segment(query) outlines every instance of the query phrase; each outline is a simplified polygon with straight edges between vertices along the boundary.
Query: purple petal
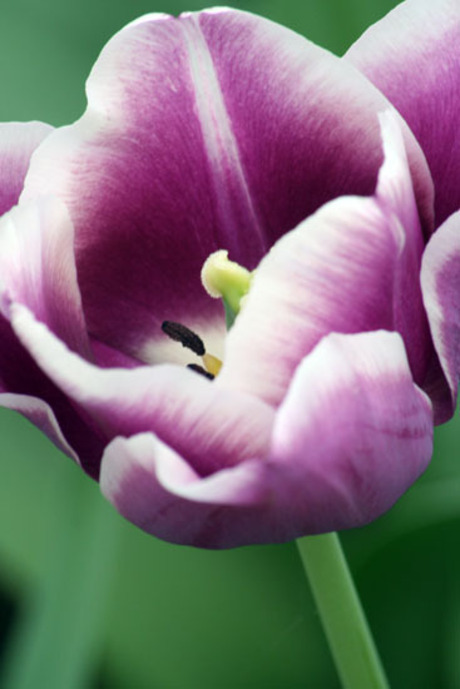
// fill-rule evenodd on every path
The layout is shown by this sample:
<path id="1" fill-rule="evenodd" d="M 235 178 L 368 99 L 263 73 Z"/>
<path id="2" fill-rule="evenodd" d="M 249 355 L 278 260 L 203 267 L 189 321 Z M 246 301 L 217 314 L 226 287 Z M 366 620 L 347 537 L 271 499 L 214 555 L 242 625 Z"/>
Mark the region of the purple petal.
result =
<path id="1" fill-rule="evenodd" d="M 30 312 L 22 306 L 16 305 L 12 309 L 12 323 L 16 333 L 33 358 L 54 383 L 102 430 L 108 440 L 119 434 L 129 436 L 145 431 L 153 431 L 159 438 L 185 457 L 195 471 L 202 475 L 243 461 L 248 458 L 267 453 L 274 411 L 256 398 L 236 392 L 220 390 L 207 379 L 185 368 L 167 365 L 151 367 L 145 366 L 132 369 L 100 369 L 70 351 L 42 324 L 38 323 Z"/>
<path id="2" fill-rule="evenodd" d="M 12 394 L 0 396 L 0 403 L 15 409 L 16 400 L 20 400 L 20 412 L 39 425 L 57 445 L 72 457 L 79 456 L 82 464 L 90 474 L 97 477 L 104 441 L 103 434 L 81 410 L 77 410 L 40 369 L 18 340 L 9 323 L 14 304 L 23 304 L 34 311 L 36 317 L 44 322 L 73 349 L 88 358 L 92 358 L 81 307 L 73 255 L 73 232 L 69 217 L 61 201 L 49 197 L 15 207 L 0 220 L 0 308 L 3 314 L 0 319 L 0 391 Z M 28 395 L 31 399 L 29 403 L 25 402 Z"/>
<path id="3" fill-rule="evenodd" d="M 359 526 L 375 518 L 390 507 L 426 467 L 431 455 L 432 443 L 431 406 L 425 395 L 413 385 L 402 342 L 396 334 L 382 332 L 348 336 L 331 336 L 325 339 L 301 365 L 275 422 L 270 459 L 248 461 L 203 479 L 194 472 L 184 459 L 150 433 L 127 439 L 117 438 L 108 447 L 104 455 L 101 473 L 101 490 L 124 516 L 148 532 L 173 542 L 210 548 L 222 548 L 257 543 L 286 541 L 306 534 Z"/>
<path id="4" fill-rule="evenodd" d="M 460 106 L 460 85 L 458 77 L 460 70 L 460 5 L 457 0 L 408 0 L 400 4 L 383 19 L 366 31 L 350 49 L 345 58 L 354 64 L 380 89 L 400 112 L 411 128 L 420 143 L 428 161 L 435 184 L 436 196 L 436 219 L 438 225 L 449 215 L 460 207 L 460 139 L 458 135 L 458 113 Z"/>
<path id="5" fill-rule="evenodd" d="M 303 532 L 311 533 L 355 527 L 371 521 L 390 508 L 425 469 L 431 457 L 433 426 L 430 400 L 413 383 L 402 340 L 397 334 L 381 331 L 350 336 L 330 335 L 303 361 L 279 410 L 274 429 L 271 461 L 276 465 L 280 479 L 284 479 L 284 499 L 285 517 L 293 523 L 285 529 L 296 529 L 298 535 Z"/>
<path id="6" fill-rule="evenodd" d="M 214 249 L 228 249 L 233 259 L 253 268 L 272 243 L 326 201 L 344 193 L 372 193 L 382 156 L 376 114 L 389 104 L 355 69 L 290 31 L 254 15 L 228 10 L 212 10 L 175 18 L 149 14 L 117 34 L 105 48 L 88 81 L 89 109 L 78 123 L 53 134 L 35 157 L 26 187 L 25 198 L 52 190 L 68 202 L 76 229 L 77 266 L 90 332 L 99 340 L 151 363 L 170 360 L 170 349 L 153 346 L 165 342 L 160 327 L 163 320 L 176 320 L 198 331 L 207 340 L 212 329 L 222 342 L 225 333 L 221 305 L 209 299 L 201 287 L 200 270 L 205 260 Z M 418 203 L 426 209 L 432 190 L 423 157 L 407 129 L 412 169 L 419 190 Z"/>
<path id="7" fill-rule="evenodd" d="M 293 231 L 278 241 L 257 269 L 248 297 L 227 339 L 224 366 L 215 384 L 252 392 L 274 406 L 281 402 L 297 365 L 325 335 L 332 331 L 350 333 L 380 329 L 400 330 L 405 338 L 415 379 L 419 384 L 424 381 L 433 352 L 419 287 L 419 269 L 424 245 L 402 141 L 395 119 L 389 114 L 382 118 L 385 156 L 374 198 L 343 197 L 327 204 Z"/>
<path id="8" fill-rule="evenodd" d="M 28 123 L 0 123 L 0 216 L 9 210 L 17 203 L 23 188 L 24 180 L 30 161 L 31 155 L 46 136 L 54 129 L 49 125 L 39 122 L 30 122 Z"/>
<path id="9" fill-rule="evenodd" d="M 91 347 L 93 354 L 95 363 L 102 368 L 112 368 L 116 367 L 121 368 L 134 368 L 141 365 L 143 363 L 96 340 L 91 339 Z"/>
<path id="10" fill-rule="evenodd" d="M 81 465 L 94 478 L 98 477 L 101 457 L 107 439 L 93 422 L 72 404 L 69 400 L 38 367 L 35 361 L 19 342 L 8 321 L 0 316 L 0 394 L 0 405 L 18 411 L 43 430 L 50 439 L 60 449 L 74 459 L 78 457 Z"/>
<path id="11" fill-rule="evenodd" d="M 455 411 L 460 369 L 460 311 L 459 306 L 460 284 L 460 212 L 456 212 L 445 222 L 431 239 L 426 249 L 423 261 L 421 277 L 424 300 L 435 345 L 442 368 L 450 387 L 450 396 L 441 398 L 444 404 L 440 406 L 439 423 L 448 420 Z"/>
<path id="12" fill-rule="evenodd" d="M 33 311 L 37 319 L 47 324 L 50 329 L 73 349 L 87 357 L 91 357 L 75 269 L 73 245 L 73 228 L 65 205 L 56 198 L 50 197 L 17 206 L 0 220 L 0 309 L 5 317 L 9 318 L 9 310 L 12 303 L 23 304 Z"/>
<path id="13" fill-rule="evenodd" d="M 41 399 L 36 398 L 29 395 L 23 395 L 11 393 L 0 393 L 0 406 L 18 412 L 31 421 L 32 424 L 38 428 L 64 453 L 79 463 L 79 458 L 67 441 L 63 434 L 52 408 L 45 402 Z"/>
<path id="14" fill-rule="evenodd" d="M 142 434 L 129 439 L 117 438 L 106 448 L 101 469 L 101 490 L 123 516 L 147 532 L 171 542 L 208 548 L 226 548 L 261 542 L 261 530 L 267 534 L 265 540 L 270 541 L 269 527 L 265 528 L 263 516 L 267 514 L 267 504 L 269 500 L 269 487 L 265 477 L 266 472 L 262 462 L 250 461 L 201 479 L 180 456 L 151 434 Z"/>

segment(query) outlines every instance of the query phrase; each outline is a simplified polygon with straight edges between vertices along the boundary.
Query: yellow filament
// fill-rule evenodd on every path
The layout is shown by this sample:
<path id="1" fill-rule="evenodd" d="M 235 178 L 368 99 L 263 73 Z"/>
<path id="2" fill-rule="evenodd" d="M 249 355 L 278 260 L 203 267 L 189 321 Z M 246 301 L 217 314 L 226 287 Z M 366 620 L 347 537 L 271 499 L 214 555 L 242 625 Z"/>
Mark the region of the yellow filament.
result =
<path id="1" fill-rule="evenodd" d="M 216 357 L 211 354 L 205 353 L 202 357 L 203 364 L 208 373 L 213 374 L 211 375 L 217 376 L 222 366 L 222 362 Z"/>

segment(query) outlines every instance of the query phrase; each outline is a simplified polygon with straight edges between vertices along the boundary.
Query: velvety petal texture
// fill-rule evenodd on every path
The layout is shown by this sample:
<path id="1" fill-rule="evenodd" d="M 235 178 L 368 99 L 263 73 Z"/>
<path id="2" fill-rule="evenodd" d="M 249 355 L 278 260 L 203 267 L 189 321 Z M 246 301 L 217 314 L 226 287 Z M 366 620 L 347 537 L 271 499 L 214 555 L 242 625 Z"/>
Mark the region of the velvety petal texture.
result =
<path id="1" fill-rule="evenodd" d="M 42 197 L 39 201 L 17 206 L 0 220 L 0 307 L 4 316 L 9 318 L 9 304 L 20 303 L 32 310 L 37 318 L 48 325 L 50 329 L 73 349 L 89 357 L 89 343 L 82 308 L 75 267 L 73 244 L 73 227 L 65 206 L 59 199 Z"/>
<path id="2" fill-rule="evenodd" d="M 298 368 L 285 399 L 278 412 L 273 434 L 270 460 L 277 469 L 276 485 L 283 473 L 285 488 L 282 511 L 287 520 L 291 508 L 291 529 L 297 521 L 297 535 L 352 527 L 370 521 L 389 508 L 426 468 L 432 453 L 432 410 L 430 400 L 413 382 L 402 340 L 397 333 L 379 331 L 348 336 L 332 334 L 324 338 Z"/>
<path id="3" fill-rule="evenodd" d="M 53 130 L 51 126 L 41 122 L 15 123 L 0 123 L 0 215 L 2 215 L 13 207 L 17 202 L 22 191 L 25 176 L 29 166 L 31 155 L 37 147 Z"/>
<path id="4" fill-rule="evenodd" d="M 69 350 L 22 305 L 12 307 L 12 322 L 16 333 L 45 372 L 104 429 L 108 438 L 121 434 L 130 438 L 116 438 L 105 450 L 101 478 L 103 490 L 122 513 L 144 529 L 170 541 L 218 549 L 253 542 L 285 541 L 305 533 L 316 533 L 335 528 L 350 528 L 371 520 L 390 507 L 425 468 L 431 455 L 432 415 L 430 400 L 413 384 L 401 338 L 398 334 L 381 332 L 348 336 L 332 335 L 325 338 L 302 363 L 277 414 L 253 396 L 225 390 L 187 370 L 166 366 L 145 367 L 134 370 L 100 370 Z"/>
<path id="5" fill-rule="evenodd" d="M 83 324 L 73 256 L 73 232 L 62 204 L 43 199 L 36 205 L 14 210 L 3 217 L 0 223 L 0 372 L 0 405 L 21 413 L 45 433 L 56 446 L 76 461 L 81 461 L 94 475 L 98 475 L 100 454 L 103 446 L 98 433 L 78 415 L 65 395 L 53 385 L 18 341 L 9 323 L 9 308 L 12 301 L 18 300 L 29 305 L 61 336 L 80 351 L 88 353 L 86 330 Z M 32 154 L 40 144 L 53 130 L 51 126 L 38 122 L 0 124 L 0 214 L 4 214 L 15 206 L 19 199 Z"/>
<path id="6" fill-rule="evenodd" d="M 21 395 L 10 393 L 0 393 L 0 406 L 17 412 L 27 418 L 31 423 L 42 431 L 53 443 L 59 449 L 79 464 L 79 458 L 66 439 L 57 420 L 56 415 L 51 407 L 42 399 L 36 398 L 28 394 Z"/>
<path id="7" fill-rule="evenodd" d="M 349 50 L 345 57 L 365 74 L 387 97 L 402 115 L 416 136 L 427 158 L 434 181 L 436 193 L 436 220 L 438 225 L 460 207 L 460 139 L 458 135 L 458 115 L 460 103 L 460 3 L 456 0 L 407 0 L 399 5 L 383 19 L 368 29 Z"/>
<path id="8" fill-rule="evenodd" d="M 390 106 L 383 96 L 354 68 L 287 29 L 251 14 L 223 8 L 179 16 L 147 15 L 116 34 L 103 51 L 87 83 L 88 108 L 79 123 L 56 131 L 35 155 L 26 183 L 24 199 L 51 192 L 67 202 L 76 233 L 77 266 L 83 302 L 90 332 L 101 341 L 149 363 L 177 360 L 182 351 L 165 340 L 160 327 L 163 320 L 179 321 L 199 332 L 215 355 L 220 355 L 224 334 L 221 304 L 206 297 L 200 282 L 201 267 L 210 253 L 223 248 L 248 268 L 254 268 L 272 243 L 327 201 L 344 193 L 373 194 L 382 156 L 377 114 Z M 431 180 L 416 141 L 403 122 L 410 164 L 424 221 L 430 225 Z"/>
<path id="9" fill-rule="evenodd" d="M 0 388 L 6 395 L 0 395 L 0 404 L 21 412 L 42 428 L 45 423 L 47 435 L 72 457 L 80 456 L 82 463 L 93 476 L 98 476 L 100 458 L 103 446 L 103 436 L 90 419 L 79 413 L 65 395 L 39 368 L 35 360 L 18 340 L 10 324 L 12 308 L 19 304 L 26 306 L 60 338 L 85 358 L 93 359 L 82 310 L 74 260 L 73 241 L 73 228 L 64 204 L 55 198 L 43 198 L 38 201 L 15 207 L 0 220 L 0 360 Z M 33 397 L 28 404 L 24 395 Z M 63 446 L 62 435 L 67 439 Z"/>
<path id="10" fill-rule="evenodd" d="M 255 542 L 285 541 L 304 534 L 362 525 L 387 510 L 427 466 L 432 451 L 432 419 L 430 401 L 413 383 L 401 339 L 397 334 L 378 332 L 351 336 L 332 335 L 324 339 L 299 368 L 276 418 L 268 457 L 247 461 L 230 470 L 226 469 L 204 479 L 191 470 L 183 458 L 151 434 L 139 435 L 127 440 L 117 438 L 107 449 L 102 463 L 101 489 L 124 516 L 145 530 L 167 540 L 196 546 L 219 548 Z"/>
<path id="11" fill-rule="evenodd" d="M 429 318 L 434 340 L 442 367 L 450 387 L 450 397 L 446 402 L 447 413 L 455 411 L 460 371 L 460 218 L 460 211 L 450 217 L 439 229 L 430 241 L 424 255 L 421 278 L 425 305 Z"/>
<path id="12" fill-rule="evenodd" d="M 143 434 L 128 439 L 117 438 L 106 449 L 101 470 L 101 490 L 122 515 L 147 532 L 171 542 L 207 548 L 226 548 L 255 543 L 276 542 L 270 506 L 270 485 L 266 466 L 259 461 L 249 461 L 230 470 L 223 470 L 201 481 L 178 454 L 163 444 L 153 434 Z"/>
<path id="13" fill-rule="evenodd" d="M 347 333 L 370 331 L 381 327 L 391 330 L 400 330 L 405 339 L 415 380 L 422 385 L 429 372 L 429 364 L 433 352 L 419 287 L 419 273 L 424 243 L 402 139 L 396 119 L 389 111 L 382 116 L 382 128 L 385 156 L 374 197 L 342 197 L 327 204 L 280 240 L 262 261 L 257 270 L 240 314 L 227 339 L 224 366 L 216 384 L 256 392 L 261 398 L 276 406 L 282 400 L 296 367 L 324 335 L 332 331 Z"/>
<path id="14" fill-rule="evenodd" d="M 63 345 L 43 324 L 36 321 L 31 312 L 20 305 L 14 305 L 11 324 L 23 344 L 46 373 L 104 432 L 109 439 L 119 434 L 128 436 L 151 429 L 163 440 L 183 454 L 198 473 L 205 475 L 253 456 L 266 455 L 273 416 L 273 410 L 255 397 L 235 391 L 221 391 L 207 379 L 185 368 L 167 365 L 145 366 L 134 369 L 102 369 L 90 364 Z"/>

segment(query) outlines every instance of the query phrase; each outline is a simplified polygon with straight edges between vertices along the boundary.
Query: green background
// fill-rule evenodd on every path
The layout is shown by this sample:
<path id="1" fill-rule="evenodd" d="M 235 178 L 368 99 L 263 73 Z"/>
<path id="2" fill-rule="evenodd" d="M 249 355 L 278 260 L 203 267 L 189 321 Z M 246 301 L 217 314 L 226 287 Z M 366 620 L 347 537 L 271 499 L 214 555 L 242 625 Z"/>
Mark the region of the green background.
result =
<path id="1" fill-rule="evenodd" d="M 334 689 L 339 685 L 294 546 L 256 547 L 224 552 L 207 552 L 173 546 L 155 540 L 124 522 L 100 496 L 97 487 L 24 420 L 2 409 L 0 416 L 0 449 L 2 464 L 0 487 L 0 687 L 8 689 L 292 689 Z M 460 688 L 460 519 L 459 426 L 457 421 L 438 430 L 435 455 L 430 469 L 389 514 L 366 528 L 343 534 L 343 542 L 393 687 L 403 689 Z M 2 0 L 0 30 L 0 120 L 42 119 L 58 126 L 78 118 L 84 108 L 84 80 L 105 41 L 128 21 L 145 12 L 201 9 L 201 3 L 82 0 L 72 3 L 59 0 Z M 261 13 L 292 28 L 340 55 L 368 26 L 397 4 L 388 0 L 272 0 L 264 1 L 234 3 L 238 7 Z"/>

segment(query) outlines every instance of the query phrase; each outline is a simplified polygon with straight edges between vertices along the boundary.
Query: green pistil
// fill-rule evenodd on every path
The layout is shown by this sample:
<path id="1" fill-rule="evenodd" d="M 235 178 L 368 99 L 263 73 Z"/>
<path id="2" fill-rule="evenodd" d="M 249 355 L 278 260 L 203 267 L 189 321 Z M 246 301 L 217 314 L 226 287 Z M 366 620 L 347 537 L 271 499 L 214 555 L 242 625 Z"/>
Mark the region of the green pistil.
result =
<path id="1" fill-rule="evenodd" d="M 249 291 L 251 279 L 251 274 L 247 269 L 228 259 L 228 252 L 224 250 L 220 250 L 210 255 L 203 266 L 201 274 L 202 284 L 210 296 L 214 298 L 222 298 L 225 309 L 227 329 L 230 329 L 241 308 L 241 304 L 242 300 Z"/>

